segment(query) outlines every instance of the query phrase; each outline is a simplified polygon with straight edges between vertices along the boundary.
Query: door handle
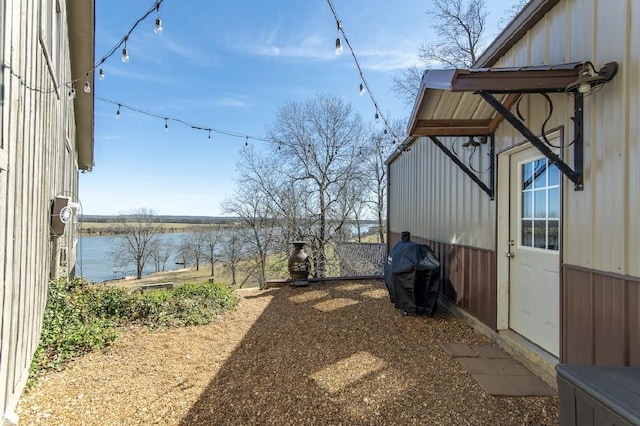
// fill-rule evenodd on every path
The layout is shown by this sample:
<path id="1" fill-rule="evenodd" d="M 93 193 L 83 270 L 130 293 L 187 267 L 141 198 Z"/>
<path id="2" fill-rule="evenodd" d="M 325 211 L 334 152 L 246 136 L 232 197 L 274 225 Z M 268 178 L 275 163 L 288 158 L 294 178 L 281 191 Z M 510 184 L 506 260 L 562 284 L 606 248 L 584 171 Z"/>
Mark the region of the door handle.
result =
<path id="1" fill-rule="evenodd" d="M 505 255 L 509 258 L 513 258 L 515 257 L 515 253 L 511 252 L 509 252 Z"/>

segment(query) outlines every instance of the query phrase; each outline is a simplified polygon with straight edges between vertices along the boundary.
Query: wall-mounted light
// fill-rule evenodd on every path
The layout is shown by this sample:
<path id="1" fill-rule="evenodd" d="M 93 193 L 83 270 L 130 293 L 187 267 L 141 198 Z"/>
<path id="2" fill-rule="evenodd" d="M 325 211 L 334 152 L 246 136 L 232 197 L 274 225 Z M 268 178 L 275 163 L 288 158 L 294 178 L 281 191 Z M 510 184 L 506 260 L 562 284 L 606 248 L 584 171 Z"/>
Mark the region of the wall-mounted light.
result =
<path id="1" fill-rule="evenodd" d="M 480 146 L 487 143 L 487 137 L 485 136 L 469 136 L 468 140 L 462 144 L 462 148 L 466 150 L 472 150 Z"/>
<path id="2" fill-rule="evenodd" d="M 603 84 L 611 80 L 616 74 L 618 70 L 618 64 L 615 62 L 610 62 L 605 64 L 597 71 L 591 62 L 585 62 L 581 68 L 577 80 L 570 84 L 565 88 L 565 92 L 575 95 L 589 95 L 600 89 Z"/>

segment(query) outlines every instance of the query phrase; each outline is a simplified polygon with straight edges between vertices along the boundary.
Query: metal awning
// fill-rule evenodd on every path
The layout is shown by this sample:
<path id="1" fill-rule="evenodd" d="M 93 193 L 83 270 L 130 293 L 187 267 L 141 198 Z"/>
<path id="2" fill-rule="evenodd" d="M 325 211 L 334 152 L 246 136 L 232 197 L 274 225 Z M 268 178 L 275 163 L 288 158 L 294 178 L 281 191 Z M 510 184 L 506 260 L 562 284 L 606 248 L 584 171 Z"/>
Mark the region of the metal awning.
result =
<path id="1" fill-rule="evenodd" d="M 482 92 L 491 93 L 508 111 L 523 93 L 545 93 L 564 92 L 566 87 L 577 79 L 584 62 L 574 62 L 565 64 L 537 66 L 502 68 L 458 69 L 438 69 L 425 71 L 409 123 L 409 136 L 473 136 L 493 134 L 504 118 L 477 93 Z"/>
<path id="2" fill-rule="evenodd" d="M 568 178 L 574 183 L 576 190 L 583 190 L 583 95 L 592 93 L 592 89 L 611 80 L 617 72 L 619 66 L 614 62 L 606 63 L 597 71 L 591 62 L 574 62 L 565 64 L 504 68 L 450 69 L 428 70 L 424 73 L 418 95 L 410 118 L 408 132 L 409 136 L 427 136 L 493 199 L 494 195 L 493 179 L 494 169 L 493 135 L 501 122 L 505 119 Z M 566 93 L 574 98 L 574 114 L 572 118 L 574 126 L 574 139 L 569 145 L 573 146 L 573 166 L 568 164 L 550 148 L 546 139 L 544 125 L 539 136 L 526 126 L 523 118 L 513 114 L 510 110 L 523 94 L 542 94 L 550 105 L 549 112 L 554 108 L 548 93 Z M 491 182 L 488 186 L 438 139 L 439 136 L 449 137 L 464 136 L 491 136 L 490 152 L 491 158 L 490 172 Z"/>

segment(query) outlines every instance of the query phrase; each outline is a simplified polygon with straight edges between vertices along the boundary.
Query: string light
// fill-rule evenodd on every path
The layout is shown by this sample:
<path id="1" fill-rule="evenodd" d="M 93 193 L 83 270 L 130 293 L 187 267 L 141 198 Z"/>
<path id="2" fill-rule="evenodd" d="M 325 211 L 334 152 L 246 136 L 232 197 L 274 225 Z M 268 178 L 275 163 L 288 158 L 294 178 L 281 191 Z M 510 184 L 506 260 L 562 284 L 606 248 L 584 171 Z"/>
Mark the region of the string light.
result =
<path id="1" fill-rule="evenodd" d="M 211 141 L 211 129 L 207 129 L 208 131 L 208 140 Z"/>
<path id="2" fill-rule="evenodd" d="M 157 16 L 155 20 L 154 33 L 158 35 L 162 34 L 163 31 L 162 22 L 160 18 L 159 11 L 160 4 L 157 1 L 155 7 L 156 8 Z"/>
<path id="3" fill-rule="evenodd" d="M 124 40 L 124 46 L 122 50 L 121 59 L 123 63 L 128 63 L 130 59 L 128 54 L 127 45 L 127 37 L 125 37 Z"/>
<path id="4" fill-rule="evenodd" d="M 374 118 L 376 123 L 380 122 L 379 121 L 379 113 L 376 111 Z"/>
<path id="5" fill-rule="evenodd" d="M 245 147 L 248 147 L 248 137 L 246 137 L 245 140 Z"/>
<path id="6" fill-rule="evenodd" d="M 72 83 L 71 86 L 70 90 L 68 95 L 69 99 L 74 99 L 76 98 L 76 94 L 75 83 Z"/>
<path id="7" fill-rule="evenodd" d="M 385 127 L 384 132 L 385 136 L 388 128 L 394 137 L 400 139 L 393 131 L 389 125 L 388 121 L 382 113 L 372 92 L 367 82 L 354 50 L 343 28 L 341 21 L 338 16 L 335 8 L 331 0 L 326 0 L 336 21 L 339 35 L 341 34 L 351 54 L 361 79 L 360 90 L 360 95 L 364 95 L 367 92 L 372 102 L 379 117 L 383 122 Z M 337 52 L 338 43 L 336 40 L 336 54 Z"/>
<path id="8" fill-rule="evenodd" d="M 255 136 L 233 132 L 212 127 L 194 124 L 178 118 L 169 117 L 128 105 L 98 96 L 95 96 L 95 99 L 103 102 L 112 104 L 117 106 L 116 118 L 119 118 L 121 108 L 124 108 L 134 112 L 164 120 L 165 120 L 165 128 L 168 128 L 168 120 L 181 124 L 196 130 L 206 131 L 209 135 L 213 132 L 219 134 L 232 137 L 245 139 L 245 145 L 248 145 L 248 140 L 251 139 L 258 141 L 269 142 L 274 142 L 273 140 Z"/>
<path id="9" fill-rule="evenodd" d="M 337 34 L 335 46 L 335 51 L 336 55 L 341 55 L 343 52 L 343 48 L 340 37 L 339 38 L 339 33 L 342 29 L 340 21 L 337 21 Z"/>
<path id="10" fill-rule="evenodd" d="M 168 124 L 168 118 L 164 118 L 165 122 L 164 131 L 167 132 L 168 132 L 169 129 Z"/>
<path id="11" fill-rule="evenodd" d="M 126 63 L 129 59 L 128 50 L 126 44 L 129 37 L 138 25 L 148 17 L 153 11 L 157 11 L 159 18 L 159 8 L 164 0 L 156 0 L 151 8 L 146 11 L 144 15 L 137 20 L 121 40 L 117 43 L 103 56 L 94 64 L 92 68 L 83 73 L 82 76 L 63 83 L 50 89 L 45 89 L 37 87 L 26 82 L 20 75 L 13 71 L 12 66 L 3 64 L 3 68 L 8 69 L 10 73 L 19 79 L 22 85 L 32 91 L 47 94 L 57 92 L 60 87 L 65 86 L 72 87 L 68 94 L 69 97 L 75 97 L 75 91 L 72 86 L 86 75 L 93 72 L 97 69 L 108 59 L 116 53 L 121 46 L 123 46 L 121 57 L 122 61 Z M 104 80 L 104 72 L 100 67 L 99 75 L 100 80 Z"/>
<path id="12" fill-rule="evenodd" d="M 86 81 L 84 85 L 83 90 L 86 93 L 91 93 L 91 86 L 89 82 L 90 81 Z"/>

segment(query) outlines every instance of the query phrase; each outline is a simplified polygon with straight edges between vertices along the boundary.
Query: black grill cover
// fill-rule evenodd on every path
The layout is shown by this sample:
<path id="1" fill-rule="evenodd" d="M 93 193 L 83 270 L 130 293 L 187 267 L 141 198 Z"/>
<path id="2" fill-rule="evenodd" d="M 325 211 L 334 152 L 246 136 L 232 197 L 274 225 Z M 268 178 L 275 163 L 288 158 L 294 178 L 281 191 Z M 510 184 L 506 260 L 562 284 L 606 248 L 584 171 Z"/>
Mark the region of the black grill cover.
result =
<path id="1" fill-rule="evenodd" d="M 384 268 L 384 278 L 390 297 L 391 302 L 405 313 L 415 313 L 433 316 L 436 310 L 438 297 L 440 263 L 432 249 L 428 246 L 410 241 L 408 234 L 403 233 L 403 241 L 398 242 L 391 251 Z"/>

